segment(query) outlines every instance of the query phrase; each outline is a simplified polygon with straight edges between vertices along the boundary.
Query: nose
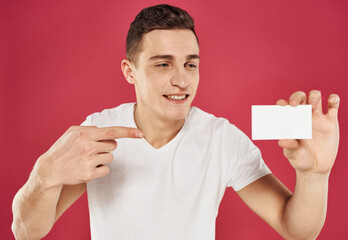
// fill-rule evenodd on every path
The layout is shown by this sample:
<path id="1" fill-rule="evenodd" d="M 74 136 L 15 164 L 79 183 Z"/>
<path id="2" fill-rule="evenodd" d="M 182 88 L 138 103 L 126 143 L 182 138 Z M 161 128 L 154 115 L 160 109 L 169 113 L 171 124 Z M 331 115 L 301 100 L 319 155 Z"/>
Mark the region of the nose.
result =
<path id="1" fill-rule="evenodd" d="M 187 87 L 189 83 L 188 76 L 187 76 L 185 67 L 184 66 L 182 67 L 176 67 L 174 71 L 173 75 L 170 82 L 172 86 L 177 86 L 182 89 L 188 88 Z"/>

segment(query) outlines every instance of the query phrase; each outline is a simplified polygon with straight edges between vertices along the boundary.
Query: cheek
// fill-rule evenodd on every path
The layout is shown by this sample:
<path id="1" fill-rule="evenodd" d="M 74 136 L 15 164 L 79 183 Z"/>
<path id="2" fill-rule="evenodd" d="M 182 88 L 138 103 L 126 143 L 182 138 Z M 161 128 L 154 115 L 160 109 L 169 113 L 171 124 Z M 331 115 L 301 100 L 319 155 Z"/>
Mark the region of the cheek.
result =
<path id="1" fill-rule="evenodd" d="M 163 84 L 161 80 L 163 77 L 158 75 L 158 74 L 151 72 L 145 72 L 144 76 L 143 77 L 139 83 L 139 90 L 141 91 L 141 95 L 145 98 L 150 99 L 148 98 L 155 99 L 154 96 L 155 96 L 162 92 L 161 91 L 163 88 Z"/>
<path id="2" fill-rule="evenodd" d="M 193 76 L 192 77 L 192 84 L 191 84 L 193 89 L 196 90 L 199 84 L 199 74 L 198 73 Z"/>
<path id="3" fill-rule="evenodd" d="M 148 99 L 151 94 L 149 92 L 151 89 L 151 85 L 149 85 L 149 82 L 147 77 L 145 73 L 141 74 L 138 74 L 137 77 L 135 85 L 137 92 L 137 93 L 141 99 Z"/>
<path id="4" fill-rule="evenodd" d="M 147 82 L 149 89 L 151 86 L 151 90 L 156 91 L 160 91 L 166 88 L 169 82 L 171 77 L 169 72 L 153 71 L 149 71 L 146 75 Z"/>

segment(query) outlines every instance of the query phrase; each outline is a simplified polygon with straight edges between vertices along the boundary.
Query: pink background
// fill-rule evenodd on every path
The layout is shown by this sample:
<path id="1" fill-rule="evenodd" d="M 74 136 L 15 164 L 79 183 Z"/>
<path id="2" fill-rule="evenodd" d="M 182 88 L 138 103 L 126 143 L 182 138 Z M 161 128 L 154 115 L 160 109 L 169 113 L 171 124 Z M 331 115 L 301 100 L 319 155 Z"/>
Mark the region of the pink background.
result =
<path id="1" fill-rule="evenodd" d="M 22 1 L 15 0 L 0 2 L 0 107 L 0 134 L 1 158 L 0 179 L 0 239 L 13 239 L 10 227 L 12 221 L 11 204 L 14 195 L 25 182 L 37 158 L 48 149 L 69 126 L 78 125 L 91 113 L 116 106 L 125 102 L 135 101 L 134 90 L 121 75 L 120 62 L 125 56 L 125 41 L 129 24 L 142 8 L 163 2 L 157 1 L 73 1 L 69 0 L 53 1 Z M 348 71 L 348 1 L 279 1 L 273 0 L 203 1 L 194 0 L 185 2 L 171 1 L 167 3 L 184 8 L 195 18 L 201 48 L 200 85 L 194 105 L 214 114 L 228 119 L 251 137 L 251 104 L 274 104 L 278 98 L 288 98 L 293 91 L 317 89 L 322 90 L 325 112 L 327 96 L 331 93 L 338 93 L 342 99 L 339 114 L 341 137 L 339 152 L 330 179 L 328 214 L 325 225 L 318 239 L 348 239 L 346 216 L 348 212 L 347 174 L 348 168 L 347 137 L 347 110 L 346 106 Z M 249 210 L 229 187 L 220 206 L 216 230 L 216 239 L 282 239 L 270 227 Z M 90 233 L 86 195 L 82 196 L 59 220 L 45 239 L 88 239 Z M 276 141 L 255 141 L 269 167 L 291 190 L 294 186 L 294 171 L 283 155 Z"/>

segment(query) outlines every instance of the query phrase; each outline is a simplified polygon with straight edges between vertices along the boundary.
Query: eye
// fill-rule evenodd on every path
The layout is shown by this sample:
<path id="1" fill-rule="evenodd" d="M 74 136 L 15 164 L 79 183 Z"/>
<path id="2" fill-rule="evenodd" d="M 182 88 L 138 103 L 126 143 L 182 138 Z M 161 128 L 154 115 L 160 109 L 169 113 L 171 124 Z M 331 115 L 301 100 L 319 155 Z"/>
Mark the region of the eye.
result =
<path id="1" fill-rule="evenodd" d="M 190 68 L 192 69 L 197 68 L 197 65 L 193 63 L 186 63 L 185 65 Z"/>
<path id="2" fill-rule="evenodd" d="M 166 63 L 161 63 L 154 66 L 158 67 L 162 67 L 163 69 L 163 67 L 167 67 L 170 65 Z"/>

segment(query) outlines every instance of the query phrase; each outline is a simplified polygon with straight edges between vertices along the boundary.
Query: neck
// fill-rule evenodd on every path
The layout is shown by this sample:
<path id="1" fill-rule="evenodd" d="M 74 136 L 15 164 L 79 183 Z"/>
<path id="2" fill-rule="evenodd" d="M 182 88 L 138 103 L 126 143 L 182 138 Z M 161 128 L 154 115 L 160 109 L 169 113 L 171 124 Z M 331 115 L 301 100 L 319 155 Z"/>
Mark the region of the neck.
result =
<path id="1" fill-rule="evenodd" d="M 145 108 L 140 105 L 135 104 L 134 109 L 134 120 L 138 128 L 142 130 L 144 134 L 144 137 L 148 143 L 152 145 L 155 148 L 159 148 L 165 145 L 173 139 L 178 133 L 183 126 L 186 119 L 174 120 L 170 120 L 157 117 L 153 115 L 153 113 L 148 112 Z"/>

